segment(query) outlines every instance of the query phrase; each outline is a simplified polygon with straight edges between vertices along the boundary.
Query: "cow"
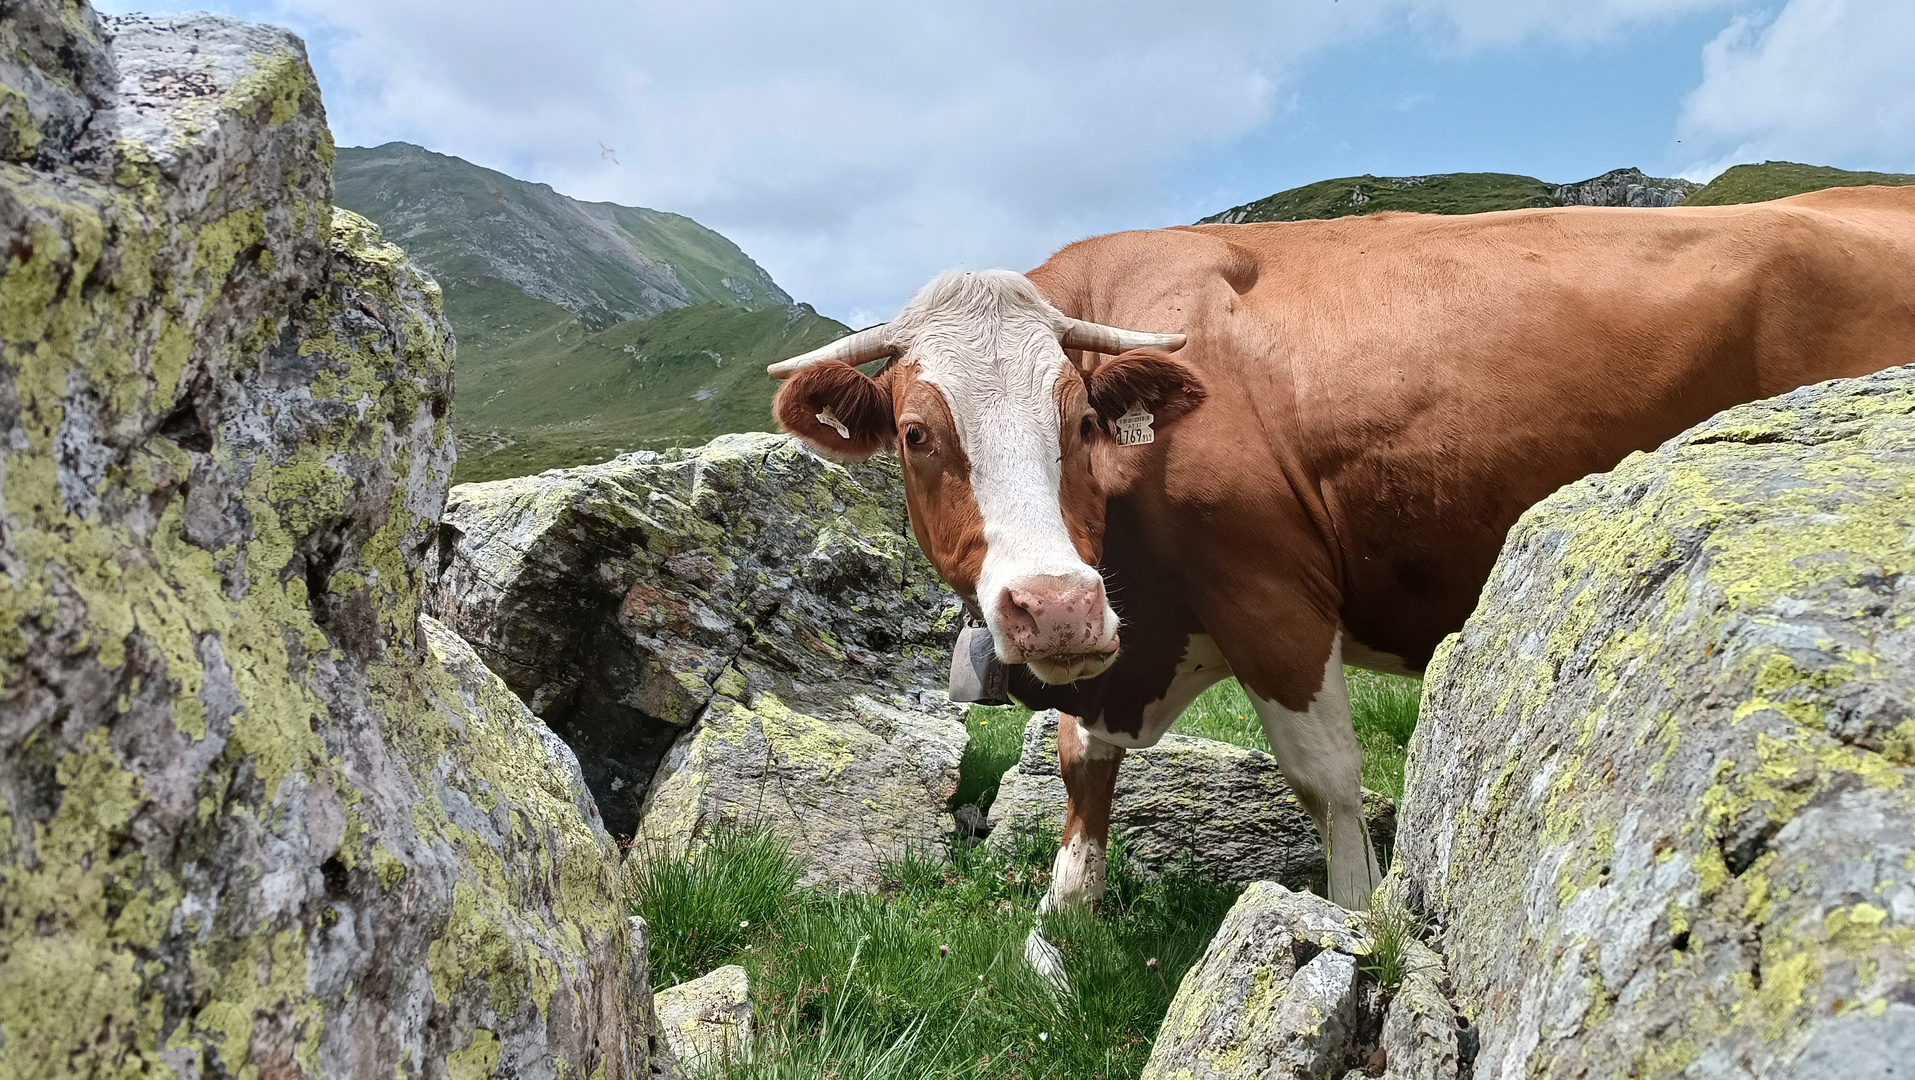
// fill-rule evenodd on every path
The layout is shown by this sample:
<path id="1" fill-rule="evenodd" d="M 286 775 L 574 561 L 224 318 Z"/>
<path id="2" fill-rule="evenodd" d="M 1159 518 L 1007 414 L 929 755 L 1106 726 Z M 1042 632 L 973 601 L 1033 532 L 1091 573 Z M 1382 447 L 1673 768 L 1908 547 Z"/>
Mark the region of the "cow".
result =
<path id="1" fill-rule="evenodd" d="M 1344 666 L 1419 675 L 1441 639 L 1463 625 L 1517 516 L 1554 490 L 1736 404 L 1915 360 L 1915 187 L 1833 189 L 1762 204 L 1699 208 L 1551 208 L 1456 216 L 1389 213 L 1327 221 L 1197 226 L 1117 233 L 1070 244 L 1033 271 L 947 272 L 914 296 L 895 320 L 774 365 L 776 421 L 827 456 L 857 461 L 883 449 L 899 456 L 911 528 L 928 559 L 985 625 L 1021 703 L 1060 710 L 1058 758 L 1068 795 L 1065 829 L 1041 912 L 1101 899 L 1112 793 L 1125 751 L 1152 745 L 1202 690 L 1234 674 L 1255 706 L 1278 764 L 1326 844 L 1330 898 L 1361 910 L 1381 877 L 1364 821 Z"/>

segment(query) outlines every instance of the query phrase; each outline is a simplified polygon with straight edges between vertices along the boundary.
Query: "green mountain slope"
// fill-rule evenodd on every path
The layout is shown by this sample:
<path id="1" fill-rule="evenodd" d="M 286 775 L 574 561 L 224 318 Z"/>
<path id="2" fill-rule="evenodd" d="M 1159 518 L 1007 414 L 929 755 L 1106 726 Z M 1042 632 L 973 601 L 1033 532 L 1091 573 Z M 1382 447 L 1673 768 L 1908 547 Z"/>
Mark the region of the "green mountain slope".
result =
<path id="1" fill-rule="evenodd" d="M 1202 224 L 1323 219 L 1390 211 L 1455 214 L 1565 205 L 1636 206 L 1670 206 L 1700 186 L 1686 180 L 1650 177 L 1633 168 L 1620 169 L 1574 184 L 1552 184 L 1533 177 L 1498 173 L 1459 173 L 1401 177 L 1358 176 L 1326 180 L 1283 191 L 1203 219 Z"/>
<path id="2" fill-rule="evenodd" d="M 599 461 L 625 451 L 704 442 L 721 433 L 773 429 L 769 403 L 777 386 L 765 373 L 765 365 L 826 343 L 848 332 L 842 324 L 816 314 L 807 304 L 747 310 L 705 303 L 589 333 L 577 325 L 549 328 L 513 346 L 472 360 L 460 350 L 455 413 L 460 455 L 454 479 L 462 483 L 529 474 L 543 469 Z"/>
<path id="3" fill-rule="evenodd" d="M 442 284 L 462 347 L 489 346 L 514 336 L 508 331 L 545 325 L 563 308 L 594 329 L 692 304 L 711 303 L 745 307 L 790 304 L 791 298 L 730 240 L 686 217 L 647 209 L 573 200 L 550 189 L 403 142 L 370 148 L 340 147 L 335 165 L 336 203 L 372 219 Z"/>
<path id="4" fill-rule="evenodd" d="M 1731 167 L 1684 201 L 1684 205 L 1723 205 L 1765 201 L 1825 188 L 1868 185 L 1902 186 L 1915 184 L 1915 175 L 1890 173 L 1862 172 L 1788 162 L 1771 161 Z"/>
<path id="5" fill-rule="evenodd" d="M 371 148 L 341 147 L 335 166 L 336 203 L 373 219 L 440 283 L 459 348 L 453 423 L 461 445 L 456 481 L 489 479 L 602 460 L 624 450 L 701 442 L 725 431 L 767 429 L 772 385 L 763 365 L 834 339 L 846 328 L 798 305 L 730 240 L 688 218 L 655 210 L 573 200 L 550 189 L 402 142 Z"/>

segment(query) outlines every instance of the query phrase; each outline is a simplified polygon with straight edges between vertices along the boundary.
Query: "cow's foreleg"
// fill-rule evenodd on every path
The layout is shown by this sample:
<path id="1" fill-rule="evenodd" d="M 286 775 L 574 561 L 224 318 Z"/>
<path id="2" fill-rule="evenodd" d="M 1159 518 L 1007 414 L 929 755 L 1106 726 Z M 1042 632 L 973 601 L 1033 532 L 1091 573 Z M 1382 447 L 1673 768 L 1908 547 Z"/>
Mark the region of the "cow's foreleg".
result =
<path id="1" fill-rule="evenodd" d="M 1363 813 L 1360 780 L 1361 751 L 1354 733 L 1339 644 L 1333 641 L 1320 688 L 1305 711 L 1297 712 L 1249 693 L 1283 774 L 1311 817 L 1327 849 L 1329 898 L 1347 908 L 1364 911 L 1381 876 Z"/>
<path id="2" fill-rule="evenodd" d="M 1040 915 L 1062 907 L 1084 907 L 1102 900 L 1106 883 L 1106 861 L 1112 802 L 1117 773 L 1126 749 L 1091 736 L 1073 715 L 1060 713 L 1058 744 L 1060 770 L 1067 792 L 1066 823 L 1054 864 L 1051 884 L 1039 907 Z"/>

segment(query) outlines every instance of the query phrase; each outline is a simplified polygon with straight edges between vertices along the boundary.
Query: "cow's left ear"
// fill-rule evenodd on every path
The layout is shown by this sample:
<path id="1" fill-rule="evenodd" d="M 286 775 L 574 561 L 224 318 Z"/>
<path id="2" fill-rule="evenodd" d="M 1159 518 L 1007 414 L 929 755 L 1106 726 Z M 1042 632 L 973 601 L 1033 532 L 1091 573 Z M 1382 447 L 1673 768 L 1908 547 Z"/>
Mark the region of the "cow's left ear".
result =
<path id="1" fill-rule="evenodd" d="M 895 427 L 892 414 L 891 383 L 895 369 L 888 365 L 875 380 L 841 361 L 829 360 L 807 365 L 785 381 L 774 398 L 773 411 L 781 430 L 795 434 L 829 457 L 848 462 L 862 461 L 879 450 L 889 448 L 894 443 Z"/>
<path id="2" fill-rule="evenodd" d="M 1155 423 L 1169 423 L 1197 408 L 1207 396 L 1201 380 L 1190 366 L 1160 350 L 1142 349 L 1124 353 L 1097 367 L 1087 378 L 1089 402 L 1106 424 L 1111 423 L 1135 406 L 1140 406 L 1153 414 Z"/>

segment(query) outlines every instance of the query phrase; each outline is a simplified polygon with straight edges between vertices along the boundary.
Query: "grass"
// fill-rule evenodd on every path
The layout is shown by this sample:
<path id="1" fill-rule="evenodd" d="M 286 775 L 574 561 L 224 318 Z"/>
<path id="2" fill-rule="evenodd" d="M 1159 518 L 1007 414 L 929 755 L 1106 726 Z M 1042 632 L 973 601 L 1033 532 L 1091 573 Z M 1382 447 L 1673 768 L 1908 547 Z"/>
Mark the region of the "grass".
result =
<path id="1" fill-rule="evenodd" d="M 801 305 L 751 310 L 710 304 L 678 309 L 593 332 L 577 322 L 545 325 L 533 336 L 477 354 L 461 348 L 454 414 L 461 450 L 453 479 L 461 483 L 532 474 L 546 469 L 603 461 L 623 451 L 698 444 L 727 432 L 772 430 L 771 400 L 778 385 L 764 373 L 767 364 L 835 340 L 845 328 Z M 529 325 L 550 312 L 525 313 Z"/>
<path id="2" fill-rule="evenodd" d="M 1363 215 L 1384 211 L 1461 214 L 1557 205 L 1556 186 L 1529 176 L 1494 173 L 1453 173 L 1413 177 L 1379 177 L 1367 175 L 1326 180 L 1287 190 L 1204 219 L 1204 223 L 1217 221 L 1250 222 L 1291 221 Z"/>
<path id="3" fill-rule="evenodd" d="M 1420 919 L 1399 901 L 1384 898 L 1380 889 L 1371 908 L 1362 918 L 1363 927 L 1369 939 L 1369 950 L 1359 961 L 1358 968 L 1386 991 L 1392 991 L 1400 987 L 1411 970 L 1410 942 L 1421 939 L 1424 928 Z"/>
<path id="4" fill-rule="evenodd" d="M 1862 172 L 1788 162 L 1773 161 L 1756 164 L 1736 165 L 1725 171 L 1700 190 L 1687 197 L 1681 205 L 1696 206 L 1739 204 L 1771 200 L 1810 191 L 1836 187 L 1867 185 L 1901 186 L 1915 184 L 1915 175 L 1890 173 Z"/>
<path id="5" fill-rule="evenodd" d="M 981 810 L 988 811 L 998 789 L 1000 777 L 1019 759 L 1023 735 L 1030 711 L 1014 706 L 995 707 L 973 706 L 968 715 L 966 723 L 969 739 L 960 766 L 960 782 L 952 803 L 954 807 L 974 802 Z"/>
<path id="6" fill-rule="evenodd" d="M 961 846 L 945 858 L 908 858 L 886 869 L 878 895 L 799 889 L 788 850 L 768 831 L 721 831 L 692 857 L 642 850 L 627 864 L 633 907 L 652 927 L 654 985 L 662 988 L 734 962 L 750 971 L 759 1026 L 752 1060 L 715 1063 L 706 1080 L 1127 1080 L 1138 1075 L 1183 974 L 1199 958 L 1237 894 L 1186 865 L 1149 878 L 1135 871 L 1118 841 L 1109 855 L 1107 897 L 1096 913 L 1059 913 L 1046 918 L 1043 933 L 1064 955 L 1070 984 L 1060 996 L 1025 964 L 1024 943 L 1048 880 L 1056 837 L 1030 837 L 1008 858 Z M 1418 682 L 1348 670 L 1366 785 L 1400 796 L 1403 748 L 1416 721 Z M 989 807 L 1002 775 L 1018 758 L 1029 712 L 1015 707 L 973 707 L 956 803 Z M 1173 730 L 1268 749 L 1241 688 L 1232 679 L 1204 694 Z M 1410 922 L 1378 924 L 1366 974 L 1384 985 L 1400 984 Z"/>
<path id="7" fill-rule="evenodd" d="M 679 858 L 664 850 L 642 850 L 629 863 L 628 885 L 635 900 L 633 908 L 652 927 L 651 968 L 655 985 L 668 986 L 697 977 L 730 961 L 754 935 L 753 926 L 762 926 L 784 912 L 798 876 L 798 867 L 784 842 L 765 830 L 744 831 L 722 826 L 697 853 Z"/>
<path id="8" fill-rule="evenodd" d="M 878 896 L 787 888 L 767 910 L 777 845 L 763 833 L 722 836 L 690 862 L 661 854 L 633 860 L 634 908 L 651 922 L 657 986 L 734 961 L 750 970 L 760 1032 L 752 1062 L 720 1063 L 712 1074 L 734 1080 L 795 1077 L 1121 1079 L 1137 1076 L 1183 972 L 1199 957 L 1236 895 L 1183 869 L 1147 880 L 1131 872 L 1120 848 L 1112 853 L 1108 897 L 1097 915 L 1049 917 L 1045 933 L 1064 953 L 1072 984 L 1061 999 L 1023 962 L 1023 944 L 1047 878 L 1055 838 L 1038 837 L 1009 859 L 994 858 L 978 847 L 958 849 L 948 860 L 909 859 L 890 868 Z M 751 899 L 744 907 L 736 894 L 742 882 Z M 699 941 L 697 949 L 678 949 L 679 939 Z"/>
<path id="9" fill-rule="evenodd" d="M 1396 799 L 1401 797 L 1408 740 L 1416 725 L 1421 681 L 1346 667 L 1353 723 L 1363 756 L 1361 780 L 1364 786 Z M 1171 728 L 1173 732 L 1215 739 L 1268 752 L 1270 747 L 1261 723 L 1238 681 L 1231 678 L 1203 693 Z"/>

